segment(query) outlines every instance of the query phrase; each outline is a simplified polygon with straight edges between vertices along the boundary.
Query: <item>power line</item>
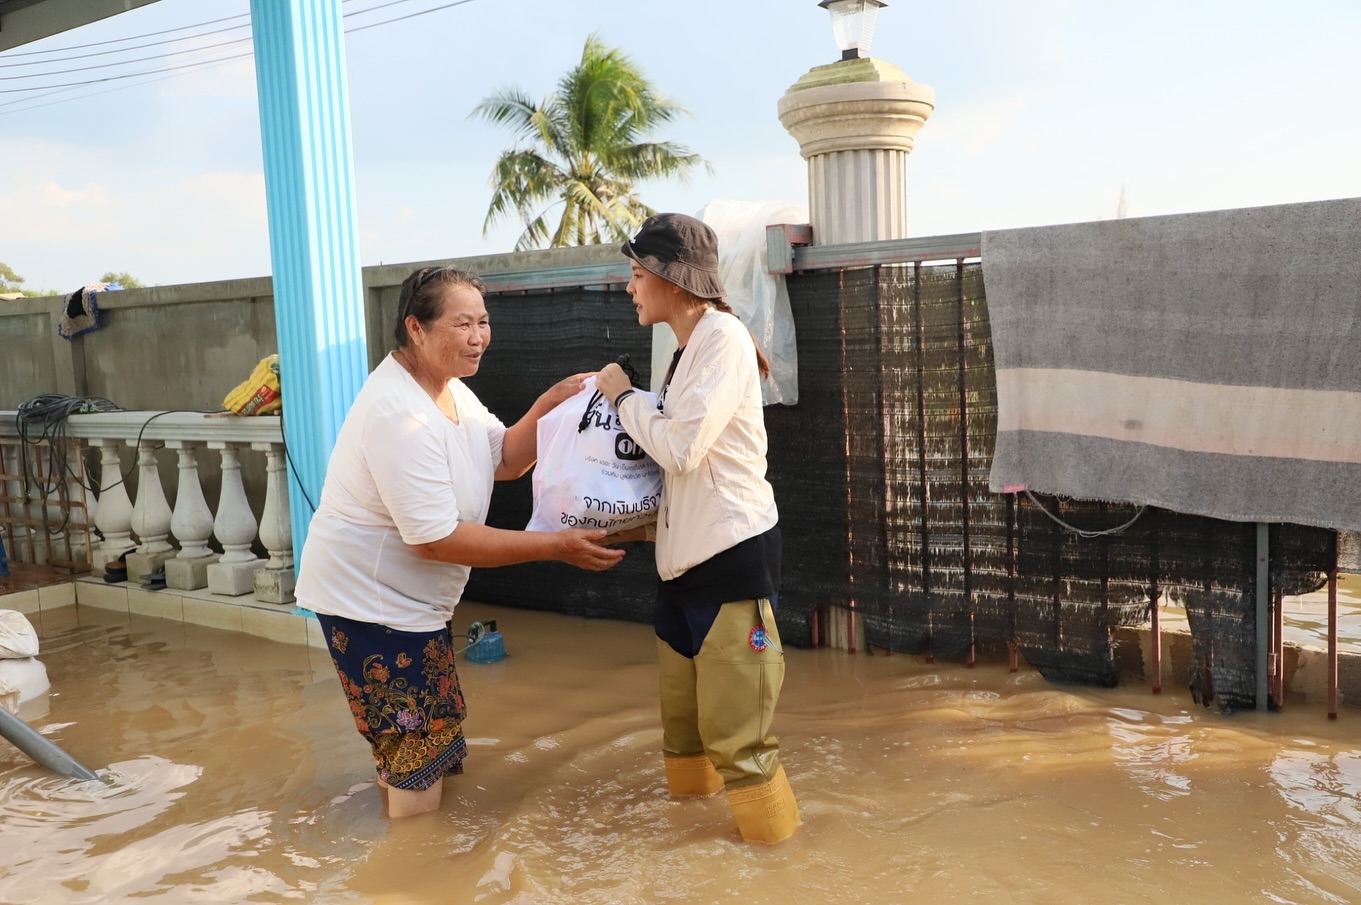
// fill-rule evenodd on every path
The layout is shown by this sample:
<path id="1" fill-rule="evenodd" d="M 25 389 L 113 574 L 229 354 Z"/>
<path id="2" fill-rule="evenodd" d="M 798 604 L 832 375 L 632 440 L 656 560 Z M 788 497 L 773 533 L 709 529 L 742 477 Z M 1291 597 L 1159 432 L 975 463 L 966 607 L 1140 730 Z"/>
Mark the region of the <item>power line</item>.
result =
<path id="1" fill-rule="evenodd" d="M 244 18 L 249 18 L 249 14 L 238 15 L 191 25 L 183 26 L 145 34 L 80 45 L 73 45 L 41 51 L 15 52 L 4 52 L 3 57 L 7 59 L 14 57 L 40 55 L 101 46 L 148 37 L 152 37 L 201 27 Z"/>
<path id="2" fill-rule="evenodd" d="M 0 94 L 9 94 L 42 91 L 37 97 L 45 96 L 60 90 L 182 70 L 241 59 L 253 55 L 251 52 L 175 66 L 162 67 L 136 72 L 113 75 L 100 78 L 48 85 L 19 88 L 0 89 Z M 475 0 L 454 0 L 454 1 L 405 15 L 344 30 L 348 34 L 413 18 L 473 2 Z M 158 59 L 174 55 L 242 43 L 245 39 L 236 41 L 224 42 L 210 46 L 114 63 L 102 64 L 85 68 L 106 68 L 110 66 L 129 65 L 151 59 Z M 344 18 L 365 14 L 412 0 L 390 0 L 386 3 L 344 14 Z M 17 78 L 34 78 L 43 75 L 52 75 L 82 70 L 63 70 L 59 72 L 52 72 L 23 76 L 3 77 L 0 81 L 10 81 Z M 201 26 L 187 26 L 182 28 L 153 33 L 139 37 L 151 36 Z M 67 98 L 43 106 L 48 106 L 68 100 L 76 100 L 81 98 Z M 111 41 L 84 46 L 95 46 L 115 42 Z M 213 24 L 224 20 L 200 24 Z M 38 98 L 24 98 L 24 101 Z M 36 109 L 36 106 L 23 109 Z M 11 113 L 24 111 L 18 110 Z"/>
<path id="3" fill-rule="evenodd" d="M 171 51 L 166 53 L 137 58 L 132 60 L 126 60 L 95 64 L 69 69 L 48 71 L 26 75 L 6 76 L 0 76 L 0 82 L 5 82 L 21 79 L 42 78 L 40 77 L 87 71 L 97 69 L 124 66 L 147 61 L 203 51 L 249 42 L 251 38 L 247 37 L 203 46 Z M 39 65 L 30 63 L 16 65 Z"/>
<path id="4" fill-rule="evenodd" d="M 179 75 L 176 71 L 135 84 L 115 85 L 102 90 L 85 92 L 75 97 L 66 97 L 40 104 L 30 103 L 46 96 L 69 92 L 80 86 L 53 89 L 33 97 L 21 98 L 0 103 L 0 116 L 16 113 L 20 113 L 77 100 L 82 100 L 114 92 L 175 78 Z M 224 61 L 204 61 L 196 65 L 208 67 Z M 3 108 L 24 104 L 31 104 L 16 110 L 4 111 Z"/>
<path id="5" fill-rule="evenodd" d="M 12 68 L 26 66 L 36 66 L 129 52 L 155 46 L 178 43 L 186 39 L 181 37 L 126 47 L 100 51 L 94 53 L 74 55 L 27 62 L 9 63 L 0 63 L 0 68 Z M 235 31 L 249 27 L 249 23 L 197 34 L 189 37 L 200 38 Z M 55 50 L 35 53 L 48 53 L 61 52 Z M 117 41 L 135 40 L 135 38 L 124 38 Z M 5 55 L 0 55 L 0 59 L 6 59 Z M 100 43 L 117 43 L 115 41 Z M 200 26 L 186 26 L 191 28 Z"/>
<path id="6" fill-rule="evenodd" d="M 175 71 L 250 57 L 250 52 L 208 61 L 202 61 L 138 72 L 107 76 L 102 78 L 67 83 L 42 87 L 51 89 L 75 87 L 114 81 L 141 76 Z M 0 94 L 9 94 L 40 90 L 36 88 L 13 88 L 9 89 L 0 89 Z"/>
<path id="7" fill-rule="evenodd" d="M 403 16 L 345 30 L 348 34 L 391 23 L 401 21 L 434 12 L 474 2 L 474 0 L 453 0 L 455 1 L 440 6 L 420 11 Z M 394 2 L 402 2 L 402 0 L 394 0 Z M 366 13 L 372 10 L 365 10 Z M 377 9 L 382 7 L 373 7 Z"/>
<path id="8" fill-rule="evenodd" d="M 187 39 L 186 36 L 88 53 L 23 62 L 9 63 L 0 62 L 0 69 L 42 65 L 126 53 L 147 48 L 179 43 Z M 0 59 L 6 59 L 11 56 L 30 56 L 64 52 L 70 50 L 119 43 L 191 29 L 247 17 L 247 14 L 141 35 L 133 36 L 85 45 L 78 45 L 46 51 L 38 51 L 16 54 L 0 54 Z M 250 27 L 250 22 L 188 36 L 188 38 L 203 38 L 219 34 L 224 34 Z M 345 17 L 360 15 L 411 0 L 389 0 L 389 2 L 351 13 L 346 13 Z M 157 55 L 103 65 L 118 65 L 160 58 Z M 204 47 L 194 48 L 172 52 L 178 54 L 224 46 L 224 44 L 217 44 Z M 81 70 L 62 70 L 38 74 L 39 75 L 52 75 Z M 238 43 L 249 38 L 224 43 Z M 15 76 L 15 78 L 25 78 L 34 76 Z"/>

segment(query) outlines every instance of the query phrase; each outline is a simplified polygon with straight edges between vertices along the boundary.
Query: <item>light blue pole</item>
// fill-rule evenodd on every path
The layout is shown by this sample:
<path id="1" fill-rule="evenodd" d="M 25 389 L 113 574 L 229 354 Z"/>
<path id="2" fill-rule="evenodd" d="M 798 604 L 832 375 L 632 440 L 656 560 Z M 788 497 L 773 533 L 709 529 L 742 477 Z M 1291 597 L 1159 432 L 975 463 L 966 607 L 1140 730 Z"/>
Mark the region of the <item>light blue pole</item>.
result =
<path id="1" fill-rule="evenodd" d="M 289 498 L 295 554 L 300 554 L 337 432 L 368 371 L 361 266 L 360 268 L 341 0 L 250 0 L 263 151 L 277 337 L 283 390 L 285 441 L 289 460 Z"/>

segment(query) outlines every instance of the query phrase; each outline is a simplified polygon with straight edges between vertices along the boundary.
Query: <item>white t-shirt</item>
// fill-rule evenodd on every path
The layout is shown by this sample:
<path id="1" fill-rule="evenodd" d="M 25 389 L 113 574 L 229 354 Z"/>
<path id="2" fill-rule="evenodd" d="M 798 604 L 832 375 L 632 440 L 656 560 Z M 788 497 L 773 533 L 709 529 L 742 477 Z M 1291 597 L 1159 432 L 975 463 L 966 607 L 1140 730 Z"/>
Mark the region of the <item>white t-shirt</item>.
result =
<path id="1" fill-rule="evenodd" d="M 501 461 L 505 427 L 460 380 L 449 381 L 460 423 L 450 421 L 414 380 L 390 355 L 369 376 L 344 420 L 329 461 L 319 507 L 312 518 L 300 560 L 296 597 L 299 605 L 313 611 L 378 624 L 403 631 L 436 631 L 449 620 L 471 573 L 468 566 L 423 559 L 408 546 L 436 541 L 449 535 L 461 521 L 485 523 L 497 467 Z"/>

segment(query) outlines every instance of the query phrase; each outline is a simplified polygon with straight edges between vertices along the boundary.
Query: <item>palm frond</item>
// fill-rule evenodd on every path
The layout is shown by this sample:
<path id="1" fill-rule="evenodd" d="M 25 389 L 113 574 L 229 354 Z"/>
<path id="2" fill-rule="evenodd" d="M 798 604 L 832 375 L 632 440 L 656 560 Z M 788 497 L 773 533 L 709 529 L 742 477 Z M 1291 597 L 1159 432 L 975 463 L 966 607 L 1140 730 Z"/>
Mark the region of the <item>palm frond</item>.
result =
<path id="1" fill-rule="evenodd" d="M 497 125 L 509 126 L 518 139 L 535 137 L 537 130 L 535 118 L 540 111 L 540 106 L 516 87 L 503 89 L 484 99 L 475 106 L 469 118 L 480 118 Z"/>
<path id="2" fill-rule="evenodd" d="M 658 93 L 634 61 L 617 48 L 608 47 L 598 33 L 587 37 L 579 62 L 559 79 L 552 94 L 537 103 L 517 88 L 502 89 L 481 101 L 472 114 L 509 130 L 526 146 L 502 153 L 490 179 L 493 194 L 484 223 L 484 236 L 494 223 L 515 213 L 527 226 L 517 242 L 517 249 L 536 247 L 544 241 L 553 246 L 625 239 L 652 210 L 634 194 L 635 181 L 657 178 L 687 178 L 698 165 L 708 166 L 699 155 L 676 143 L 644 141 L 652 131 L 685 113 L 684 109 Z M 549 229 L 549 208 L 561 203 L 556 225 Z"/>
<path id="3" fill-rule="evenodd" d="M 493 225 L 513 212 L 523 221 L 528 222 L 533 216 L 535 207 L 552 198 L 558 191 L 562 181 L 561 171 L 551 162 L 532 150 L 505 151 L 498 160 L 490 180 L 493 194 L 483 226 L 484 237 Z"/>
<path id="4" fill-rule="evenodd" d="M 517 241 L 515 247 L 515 251 L 525 251 L 543 247 L 548 239 L 547 212 L 546 211 L 531 222 L 527 223 L 525 229 Z"/>
<path id="5" fill-rule="evenodd" d="M 631 180 L 674 177 L 687 182 L 693 170 L 700 165 L 710 167 L 701 157 L 682 145 L 670 142 L 642 143 L 613 149 L 604 164 L 612 171 Z"/>

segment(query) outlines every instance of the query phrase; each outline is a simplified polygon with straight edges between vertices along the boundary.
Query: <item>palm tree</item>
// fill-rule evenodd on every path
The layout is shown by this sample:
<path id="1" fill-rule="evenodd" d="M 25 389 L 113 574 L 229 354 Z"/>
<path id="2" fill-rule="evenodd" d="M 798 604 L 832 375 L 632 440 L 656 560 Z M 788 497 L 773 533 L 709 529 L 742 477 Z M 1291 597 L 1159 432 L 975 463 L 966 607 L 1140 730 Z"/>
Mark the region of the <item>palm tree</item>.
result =
<path id="1" fill-rule="evenodd" d="M 619 50 L 605 46 L 597 34 L 587 37 L 580 61 L 559 80 L 556 90 L 537 105 L 518 88 L 502 89 L 481 101 L 472 113 L 495 124 L 508 126 L 515 132 L 517 147 L 501 153 L 489 182 L 494 190 L 484 224 L 484 237 L 495 223 L 513 212 L 526 226 L 516 244 L 516 250 L 625 240 L 652 211 L 633 190 L 636 181 L 661 177 L 687 178 L 691 169 L 704 161 L 684 147 L 671 142 L 648 142 L 639 140 L 685 111 L 657 93 L 635 64 Z M 555 227 L 550 227 L 550 210 L 560 203 L 563 209 Z"/>

